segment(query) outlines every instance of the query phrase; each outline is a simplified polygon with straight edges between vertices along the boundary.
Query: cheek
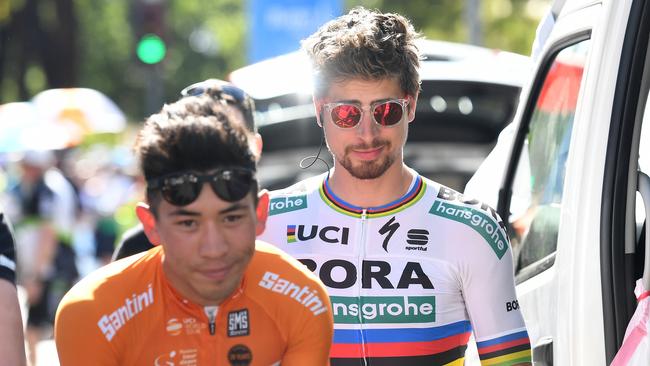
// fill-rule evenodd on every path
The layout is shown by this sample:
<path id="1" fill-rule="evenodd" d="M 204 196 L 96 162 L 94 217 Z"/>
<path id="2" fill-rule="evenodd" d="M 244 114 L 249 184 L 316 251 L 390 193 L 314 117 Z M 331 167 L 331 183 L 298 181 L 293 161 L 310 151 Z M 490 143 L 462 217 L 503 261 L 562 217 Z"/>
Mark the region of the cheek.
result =
<path id="1" fill-rule="evenodd" d="M 175 261 L 185 261 L 185 258 L 191 257 L 193 253 L 197 253 L 197 248 L 199 240 L 197 235 L 190 233 L 168 230 L 159 232 L 161 243 L 167 253 L 174 258 Z"/>
<path id="2" fill-rule="evenodd" d="M 256 237 L 254 228 L 246 224 L 245 227 L 232 231 L 227 234 L 227 239 L 229 243 L 229 247 L 232 255 L 244 259 L 253 255 L 255 244 Z"/>

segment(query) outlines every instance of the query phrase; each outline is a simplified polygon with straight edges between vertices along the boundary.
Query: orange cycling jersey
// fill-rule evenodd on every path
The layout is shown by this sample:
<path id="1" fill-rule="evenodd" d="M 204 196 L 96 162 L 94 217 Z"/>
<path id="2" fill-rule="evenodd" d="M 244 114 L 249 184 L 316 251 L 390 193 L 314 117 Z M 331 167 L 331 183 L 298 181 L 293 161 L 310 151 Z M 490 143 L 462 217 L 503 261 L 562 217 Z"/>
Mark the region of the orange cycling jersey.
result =
<path id="1" fill-rule="evenodd" d="M 214 365 L 327 365 L 332 336 L 332 319 L 330 302 L 322 283 L 300 263 L 272 246 L 258 241 L 255 253 L 237 290 L 217 307 L 203 307 L 183 298 L 169 283 L 162 269 L 163 248 L 159 246 L 147 252 L 112 263 L 96 271 L 74 286 L 63 299 L 57 312 L 55 327 L 55 339 L 61 365 L 183 365 L 187 366 Z"/>

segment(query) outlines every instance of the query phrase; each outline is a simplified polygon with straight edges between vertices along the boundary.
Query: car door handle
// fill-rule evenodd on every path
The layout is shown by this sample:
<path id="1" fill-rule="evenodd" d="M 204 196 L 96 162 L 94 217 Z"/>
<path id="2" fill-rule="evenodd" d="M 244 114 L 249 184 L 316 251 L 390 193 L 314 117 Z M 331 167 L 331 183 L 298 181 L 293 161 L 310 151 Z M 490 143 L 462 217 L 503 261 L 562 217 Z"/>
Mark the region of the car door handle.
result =
<path id="1" fill-rule="evenodd" d="M 532 357 L 534 366 L 553 366 L 553 339 L 550 337 L 542 337 L 532 349 Z"/>

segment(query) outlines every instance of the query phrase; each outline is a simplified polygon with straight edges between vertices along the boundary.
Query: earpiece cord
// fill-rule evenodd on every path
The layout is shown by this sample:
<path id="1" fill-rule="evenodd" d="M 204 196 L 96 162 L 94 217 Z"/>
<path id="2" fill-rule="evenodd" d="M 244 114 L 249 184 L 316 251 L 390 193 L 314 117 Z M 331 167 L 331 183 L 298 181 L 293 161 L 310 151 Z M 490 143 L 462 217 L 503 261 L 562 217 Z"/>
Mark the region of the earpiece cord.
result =
<path id="1" fill-rule="evenodd" d="M 314 165 L 316 161 L 321 161 L 327 167 L 327 171 L 329 175 L 330 168 L 329 165 L 324 159 L 320 158 L 321 151 L 324 144 L 324 138 L 325 140 L 324 133 L 323 133 L 321 137 L 321 142 L 316 156 L 313 155 L 305 157 L 300 161 L 299 165 L 301 169 L 307 169 Z M 312 159 L 314 159 L 307 165 L 305 165 L 306 160 L 311 158 Z"/>

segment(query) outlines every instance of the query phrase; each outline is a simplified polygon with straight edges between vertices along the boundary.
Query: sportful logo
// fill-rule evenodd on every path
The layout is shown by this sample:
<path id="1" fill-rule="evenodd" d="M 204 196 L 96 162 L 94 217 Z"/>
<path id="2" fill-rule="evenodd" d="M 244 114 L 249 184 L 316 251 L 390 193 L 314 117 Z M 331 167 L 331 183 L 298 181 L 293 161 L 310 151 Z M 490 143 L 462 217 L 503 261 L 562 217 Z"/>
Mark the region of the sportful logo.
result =
<path id="1" fill-rule="evenodd" d="M 307 208 L 307 200 L 305 194 L 300 196 L 286 197 L 278 197 L 270 199 L 269 210 L 269 215 L 272 216 L 278 214 L 294 211 Z"/>
<path id="2" fill-rule="evenodd" d="M 349 228 L 345 227 L 341 228 L 334 226 L 326 226 L 320 229 L 318 225 L 312 225 L 308 226 L 302 225 L 287 225 L 287 243 L 294 243 L 298 241 L 306 241 L 314 239 L 317 237 L 323 242 L 333 244 L 338 244 L 347 245 L 349 241 Z"/>
<path id="3" fill-rule="evenodd" d="M 124 304 L 110 314 L 103 315 L 97 323 L 100 329 L 108 341 L 111 341 L 117 332 L 130 320 L 149 306 L 153 304 L 154 300 L 152 286 L 151 282 L 145 291 L 139 294 L 134 293 L 131 298 L 126 298 Z"/>
<path id="4" fill-rule="evenodd" d="M 428 247 L 427 249 L 429 231 L 425 229 L 410 229 L 407 234 L 407 244 L 410 244 L 405 247 L 406 250 L 410 250 L 427 251 Z"/>
<path id="5" fill-rule="evenodd" d="M 302 286 L 282 278 L 278 274 L 267 271 L 263 276 L 262 280 L 258 284 L 262 287 L 271 291 L 285 295 L 290 297 L 309 309 L 316 316 L 327 311 L 324 301 L 318 296 L 318 291 L 310 289 L 309 286 Z"/>
<path id="6" fill-rule="evenodd" d="M 340 324 L 383 323 L 414 323 L 435 322 L 435 296 L 391 296 L 361 297 L 330 296 L 335 323 Z"/>
<path id="7" fill-rule="evenodd" d="M 429 213 L 463 223 L 469 226 L 479 233 L 487 242 L 500 260 L 508 249 L 508 240 L 505 234 L 503 223 L 499 221 L 496 212 L 486 205 L 481 205 L 479 209 L 454 204 L 442 201 L 452 201 L 456 200 L 462 203 L 469 205 L 478 203 L 477 201 L 471 200 L 465 200 L 461 194 L 447 188 L 442 188 L 438 194 L 440 200 L 436 200 L 430 210 Z M 488 216 L 485 212 L 490 212 L 492 216 Z"/>

